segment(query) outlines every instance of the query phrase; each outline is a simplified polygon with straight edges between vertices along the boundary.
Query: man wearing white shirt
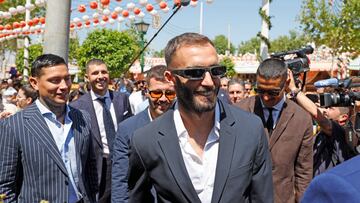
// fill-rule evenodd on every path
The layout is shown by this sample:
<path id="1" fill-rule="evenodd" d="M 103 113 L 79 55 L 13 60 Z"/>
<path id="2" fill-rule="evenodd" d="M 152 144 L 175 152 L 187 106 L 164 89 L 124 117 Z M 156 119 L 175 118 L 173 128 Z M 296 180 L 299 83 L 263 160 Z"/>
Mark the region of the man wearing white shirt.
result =
<path id="1" fill-rule="evenodd" d="M 165 49 L 165 58 L 168 69 L 165 73 L 167 80 L 174 84 L 177 97 L 174 107 L 146 126 L 134 132 L 130 145 L 129 170 L 128 184 L 130 190 L 129 195 L 129 202 L 154 202 L 151 192 L 151 188 L 155 188 L 157 202 L 176 202 L 193 203 L 202 202 L 206 203 L 229 202 L 273 202 L 273 190 L 271 172 L 271 159 L 269 153 L 267 140 L 259 118 L 220 101 L 217 96 L 220 85 L 220 78 L 226 74 L 226 67 L 219 65 L 219 60 L 214 45 L 207 37 L 194 33 L 186 33 L 176 37 L 169 41 Z"/>

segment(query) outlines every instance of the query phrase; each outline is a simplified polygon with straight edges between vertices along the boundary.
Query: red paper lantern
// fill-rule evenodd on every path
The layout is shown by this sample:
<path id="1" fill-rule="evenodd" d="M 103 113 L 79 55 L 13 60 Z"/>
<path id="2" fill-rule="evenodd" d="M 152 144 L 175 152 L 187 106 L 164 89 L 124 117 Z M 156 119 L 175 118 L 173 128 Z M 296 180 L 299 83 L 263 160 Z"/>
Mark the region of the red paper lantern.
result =
<path id="1" fill-rule="evenodd" d="M 96 1 L 92 1 L 91 3 L 90 1 L 90 7 L 91 9 L 95 9 L 99 6 L 98 5 Z"/>
<path id="2" fill-rule="evenodd" d="M 110 0 L 101 0 L 101 4 L 105 6 L 106 6 L 110 4 Z"/>
<path id="3" fill-rule="evenodd" d="M 118 14 L 116 12 L 112 12 L 111 17 L 113 19 L 117 19 L 118 18 Z"/>
<path id="4" fill-rule="evenodd" d="M 109 20 L 108 16 L 104 15 L 102 16 L 102 20 L 106 22 L 107 21 Z"/>
<path id="5" fill-rule="evenodd" d="M 78 6 L 78 10 L 81 14 L 82 13 L 86 11 L 86 6 L 82 4 Z"/>
<path id="6" fill-rule="evenodd" d="M 21 21 L 21 23 L 20 21 L 21 27 L 25 27 L 26 26 L 26 22 L 25 21 Z"/>
<path id="7" fill-rule="evenodd" d="M 13 27 L 16 28 L 20 28 L 21 26 L 22 25 L 18 22 L 13 22 Z"/>
<path id="8" fill-rule="evenodd" d="M 166 2 L 163 1 L 159 3 L 159 7 L 162 9 L 166 8 L 167 6 Z"/>
<path id="9" fill-rule="evenodd" d="M 192 0 L 190 1 L 197 2 L 197 0 L 196 0 Z"/>
<path id="10" fill-rule="evenodd" d="M 180 6 L 181 4 L 181 0 L 174 0 L 174 4 L 177 6 Z"/>
<path id="11" fill-rule="evenodd" d="M 82 26 L 82 22 L 78 22 L 77 25 L 77 27 L 81 27 Z"/>
<path id="12" fill-rule="evenodd" d="M 6 24 L 5 27 L 6 30 L 11 30 L 12 28 L 13 27 L 9 24 Z"/>
<path id="13" fill-rule="evenodd" d="M 91 23 L 88 19 L 85 23 L 86 26 L 87 24 L 87 26 L 91 24 Z"/>
<path id="14" fill-rule="evenodd" d="M 45 24 L 45 17 L 41 17 L 39 20 L 41 24 Z"/>
<path id="15" fill-rule="evenodd" d="M 5 0 L 0 0 L 0 4 L 1 3 L 5 2 Z"/>
<path id="16" fill-rule="evenodd" d="M 138 15 L 139 13 L 140 15 L 141 11 L 140 9 L 136 7 L 136 9 L 135 7 L 133 11 L 134 13 L 134 14 Z"/>
<path id="17" fill-rule="evenodd" d="M 41 29 L 40 29 L 36 31 L 38 35 L 39 34 L 41 33 Z"/>
<path id="18" fill-rule="evenodd" d="M 129 12 L 127 10 L 123 10 L 122 13 L 123 18 L 124 17 L 128 17 L 129 16 Z"/>
<path id="19" fill-rule="evenodd" d="M 117 2 L 121 2 L 123 0 L 116 0 Z"/>
<path id="20" fill-rule="evenodd" d="M 4 30 L 4 26 L 2 25 L 0 25 L 0 31 Z"/>
<path id="21" fill-rule="evenodd" d="M 93 19 L 94 24 L 95 23 L 99 23 L 99 21 L 96 17 L 96 19 Z"/>
<path id="22" fill-rule="evenodd" d="M 70 28 L 73 28 L 71 29 L 75 28 L 75 24 L 73 23 L 71 23 L 70 26 Z"/>
<path id="23" fill-rule="evenodd" d="M 30 20 L 26 23 L 30 26 L 33 26 L 34 24 L 32 20 Z"/>
<path id="24" fill-rule="evenodd" d="M 36 17 L 32 19 L 32 20 L 35 26 L 36 25 L 39 23 L 39 18 Z"/>
<path id="25" fill-rule="evenodd" d="M 149 12 L 151 12 L 153 10 L 153 6 L 151 4 L 147 4 L 146 6 L 146 10 Z"/>

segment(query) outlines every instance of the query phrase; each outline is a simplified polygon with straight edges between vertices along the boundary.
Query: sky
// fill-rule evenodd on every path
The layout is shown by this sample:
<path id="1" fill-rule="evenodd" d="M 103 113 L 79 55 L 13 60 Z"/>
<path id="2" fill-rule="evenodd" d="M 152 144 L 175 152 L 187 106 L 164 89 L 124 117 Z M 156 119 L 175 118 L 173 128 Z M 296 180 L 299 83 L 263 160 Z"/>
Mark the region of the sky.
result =
<path id="1" fill-rule="evenodd" d="M 188 6 L 179 10 L 159 34 L 151 43 L 149 47 L 154 50 L 162 50 L 166 45 L 167 41 L 176 36 L 185 32 L 199 32 L 200 28 L 200 2 L 203 1 L 203 34 L 213 39 L 218 35 L 224 35 L 227 37 L 229 33 L 231 42 L 236 48 L 243 41 L 249 40 L 257 34 L 261 28 L 261 19 L 258 12 L 263 0 L 214 0 L 210 5 L 204 0 L 198 0 L 197 7 Z M 290 30 L 300 30 L 299 23 L 297 19 L 301 9 L 302 1 L 298 0 L 273 0 L 270 6 L 270 11 L 271 21 L 273 26 L 269 33 L 271 40 L 281 35 L 288 35 Z M 83 41 L 87 34 L 92 29 L 83 29 L 78 31 L 80 41 Z M 114 2 L 110 4 L 112 9 L 116 6 L 126 7 L 126 5 L 131 0 L 124 0 L 120 3 Z M 149 41 L 157 30 L 150 26 L 145 38 Z M 168 13 L 159 12 L 161 19 L 163 24 L 172 13 L 171 9 Z M 79 1 L 73 0 L 72 8 L 76 8 L 78 4 L 83 3 L 88 4 L 89 0 L 81 0 Z M 151 23 L 151 15 L 147 14 L 144 19 L 145 22 Z M 127 29 L 127 27 L 124 23 L 120 23 L 120 30 Z M 73 12 L 71 18 L 75 17 L 79 17 L 79 12 Z M 118 29 L 118 25 L 113 25 L 112 29 Z M 170 6 L 172 6 L 172 1 L 167 1 Z M 155 4 L 155 0 L 148 1 Z M 138 0 L 132 0 L 132 2 L 138 2 Z M 230 25 L 230 32 L 228 30 Z"/>

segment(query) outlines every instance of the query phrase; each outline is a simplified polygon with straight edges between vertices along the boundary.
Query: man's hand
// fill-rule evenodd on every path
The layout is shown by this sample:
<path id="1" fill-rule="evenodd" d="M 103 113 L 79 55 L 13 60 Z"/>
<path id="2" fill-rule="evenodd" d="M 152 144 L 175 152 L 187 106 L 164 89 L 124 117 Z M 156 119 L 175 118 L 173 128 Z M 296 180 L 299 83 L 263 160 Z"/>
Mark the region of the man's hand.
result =
<path id="1" fill-rule="evenodd" d="M 12 113 L 7 111 L 4 111 L 0 113 L 0 119 L 4 119 L 12 115 Z"/>

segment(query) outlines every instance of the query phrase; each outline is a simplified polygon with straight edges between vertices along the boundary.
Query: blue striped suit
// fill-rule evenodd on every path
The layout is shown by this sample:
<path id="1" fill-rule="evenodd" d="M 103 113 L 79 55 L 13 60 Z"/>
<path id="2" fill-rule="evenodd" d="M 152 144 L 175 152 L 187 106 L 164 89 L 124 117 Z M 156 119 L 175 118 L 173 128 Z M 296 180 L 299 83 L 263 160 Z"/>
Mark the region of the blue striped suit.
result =
<path id="1" fill-rule="evenodd" d="M 50 202 L 63 203 L 68 201 L 68 185 L 71 184 L 67 171 L 53 137 L 43 117 L 35 103 L 24 110 L 5 120 L 1 121 L 0 128 L 0 194 L 6 193 L 5 202 L 16 202 L 37 203 L 42 200 L 46 200 Z M 92 143 L 90 127 L 90 118 L 88 114 L 75 109 L 71 108 L 69 115 L 73 123 L 72 127 L 75 140 L 76 156 L 79 179 L 79 191 L 83 196 L 85 202 L 95 202 L 95 195 L 98 189 L 97 180 L 96 160 L 92 148 Z"/>

